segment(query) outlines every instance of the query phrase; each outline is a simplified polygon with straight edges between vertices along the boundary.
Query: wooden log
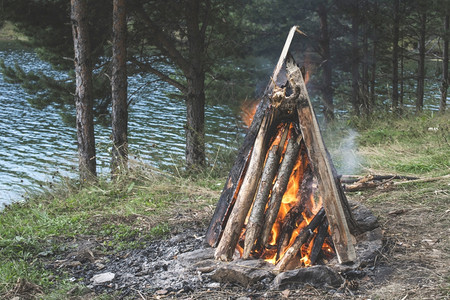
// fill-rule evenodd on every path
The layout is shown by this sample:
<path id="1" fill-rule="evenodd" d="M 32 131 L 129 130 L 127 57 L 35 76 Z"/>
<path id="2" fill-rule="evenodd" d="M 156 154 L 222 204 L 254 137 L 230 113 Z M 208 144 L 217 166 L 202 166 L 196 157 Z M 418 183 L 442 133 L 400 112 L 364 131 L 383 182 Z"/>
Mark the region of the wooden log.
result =
<path id="1" fill-rule="evenodd" d="M 291 208 L 285 217 L 281 230 L 277 244 L 277 251 L 276 260 L 278 260 L 285 251 L 288 246 L 294 230 L 302 223 L 304 219 L 302 214 L 304 207 L 299 201 L 298 204 Z"/>
<path id="2" fill-rule="evenodd" d="M 287 265 L 296 257 L 302 246 L 308 239 L 312 235 L 314 230 L 322 223 L 325 216 L 325 211 L 323 206 L 307 226 L 302 230 L 295 240 L 291 247 L 286 251 L 284 255 L 277 263 L 273 271 L 276 274 L 280 273 L 286 270 Z"/>
<path id="3" fill-rule="evenodd" d="M 393 180 L 416 180 L 420 178 L 411 176 L 395 175 L 368 175 L 364 176 L 354 175 L 340 175 L 339 178 L 341 183 L 344 184 L 351 184 L 357 182 L 361 182 L 362 180 L 367 181 L 374 181 Z"/>
<path id="4" fill-rule="evenodd" d="M 277 258 L 276 256 L 277 261 L 283 252 L 284 253 L 289 244 L 294 229 L 298 227 L 303 220 L 304 219 L 302 213 L 305 212 L 308 218 L 311 213 L 307 208 L 307 202 L 309 202 L 312 195 L 312 187 L 314 179 L 310 165 L 307 165 L 303 172 L 303 179 L 299 191 L 300 197 L 300 201 L 297 202 L 295 206 L 292 207 L 286 215 L 284 219 L 279 238 L 278 243 Z"/>
<path id="5" fill-rule="evenodd" d="M 298 137 L 293 136 L 288 142 L 284 156 L 280 166 L 277 178 L 273 188 L 271 197 L 265 216 L 260 238 L 260 244 L 265 247 L 268 242 L 273 224 L 274 224 L 279 211 L 282 199 L 287 187 L 289 180 L 291 174 L 295 164 L 298 154 L 300 147 L 301 135 L 296 136 Z"/>
<path id="6" fill-rule="evenodd" d="M 315 264 L 319 255 L 321 252 L 323 244 L 328 233 L 328 222 L 326 219 L 320 226 L 318 231 L 314 240 L 314 243 L 309 256 L 310 262 L 311 265 Z"/>
<path id="7" fill-rule="evenodd" d="M 286 67 L 289 80 L 291 87 L 294 92 L 290 97 L 297 97 L 297 110 L 300 127 L 308 151 L 308 155 L 312 165 L 313 171 L 319 183 L 319 191 L 323 201 L 323 205 L 326 211 L 328 220 L 330 225 L 331 233 L 336 249 L 337 256 L 340 263 L 348 263 L 356 260 L 356 254 L 349 228 L 350 225 L 356 232 L 356 222 L 351 213 L 347 200 L 337 177 L 336 171 L 324 144 L 320 131 L 301 72 L 293 59 L 290 55 L 286 61 Z"/>
<path id="8" fill-rule="evenodd" d="M 269 152 L 268 157 L 265 164 L 264 169 L 252 209 L 246 228 L 243 256 L 244 260 L 248 258 L 262 227 L 262 225 L 264 218 L 264 211 L 269 198 L 269 195 L 272 188 L 274 179 L 278 170 L 280 155 L 278 151 L 279 146 L 275 144 Z M 285 145 L 281 145 L 282 148 Z"/>
<path id="9" fill-rule="evenodd" d="M 238 193 L 239 184 L 243 179 L 245 169 L 247 165 L 247 161 L 263 118 L 268 114 L 268 109 L 271 104 L 271 96 L 275 86 L 281 86 L 286 80 L 286 70 L 283 66 L 294 35 L 296 31 L 301 34 L 305 34 L 299 30 L 298 26 L 293 26 L 290 30 L 277 64 L 274 69 L 272 77 L 267 86 L 263 97 L 257 109 L 251 125 L 240 149 L 234 164 L 230 171 L 226 182 L 205 236 L 205 242 L 214 248 L 220 239 L 224 227 L 230 214 Z M 283 74 L 279 75 L 280 71 Z"/>
<path id="10" fill-rule="evenodd" d="M 251 125 L 244 140 L 243 144 L 240 149 L 233 166 L 230 171 L 213 215 L 205 236 L 205 242 L 212 247 L 216 247 L 224 228 L 239 191 L 239 186 L 242 182 L 251 152 L 254 143 L 262 122 L 263 118 L 268 118 L 268 116 L 271 112 L 269 109 L 270 103 L 270 99 L 268 95 L 265 95 L 262 99 L 257 109 Z"/>
<path id="11" fill-rule="evenodd" d="M 266 142 L 268 138 L 267 132 L 273 120 L 273 113 L 264 117 L 252 150 L 250 161 L 243 180 L 242 185 L 236 199 L 235 203 L 228 219 L 223 233 L 215 252 L 215 258 L 226 261 L 231 260 L 242 230 L 247 215 L 254 198 L 257 185 L 260 179 L 266 154 L 267 148 Z"/>

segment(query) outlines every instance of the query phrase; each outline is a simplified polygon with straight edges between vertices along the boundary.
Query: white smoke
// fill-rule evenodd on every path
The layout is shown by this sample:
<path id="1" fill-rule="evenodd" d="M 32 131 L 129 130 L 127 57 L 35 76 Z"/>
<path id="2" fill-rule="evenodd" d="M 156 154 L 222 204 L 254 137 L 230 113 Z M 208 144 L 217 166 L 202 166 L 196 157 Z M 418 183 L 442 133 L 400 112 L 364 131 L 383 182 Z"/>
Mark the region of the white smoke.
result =
<path id="1" fill-rule="evenodd" d="M 332 159 L 337 170 L 338 174 L 345 174 L 347 175 L 358 174 L 362 167 L 361 162 L 362 164 L 361 158 L 358 154 L 357 149 L 357 142 L 356 140 L 359 134 L 355 130 L 351 129 L 346 129 L 346 135 L 338 141 L 337 140 L 333 140 L 329 149 Z M 330 139 L 338 139 L 339 135 L 335 135 Z"/>

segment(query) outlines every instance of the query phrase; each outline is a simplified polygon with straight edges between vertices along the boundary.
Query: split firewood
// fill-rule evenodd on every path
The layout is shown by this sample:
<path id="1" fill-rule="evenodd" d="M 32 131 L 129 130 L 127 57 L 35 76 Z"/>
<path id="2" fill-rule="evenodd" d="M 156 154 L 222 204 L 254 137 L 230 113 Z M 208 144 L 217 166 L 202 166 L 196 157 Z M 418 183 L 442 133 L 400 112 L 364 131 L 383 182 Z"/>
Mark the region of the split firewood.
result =
<path id="1" fill-rule="evenodd" d="M 303 179 L 299 191 L 300 197 L 300 201 L 297 202 L 295 206 L 292 207 L 286 215 L 284 219 L 279 238 L 278 243 L 277 255 L 276 259 L 278 260 L 281 255 L 286 249 L 289 245 L 293 231 L 299 226 L 304 219 L 302 214 L 304 211 L 308 218 L 312 212 L 308 208 L 308 202 L 309 202 L 313 192 L 312 187 L 314 179 L 312 171 L 310 165 L 308 165 L 303 172 Z"/>
<path id="2" fill-rule="evenodd" d="M 259 186 L 251 212 L 246 228 L 243 256 L 244 260 L 248 258 L 262 227 L 262 225 L 264 218 L 264 212 L 275 177 L 278 170 L 280 156 L 278 150 L 279 146 L 275 144 L 269 152 Z M 284 145 L 281 145 L 282 148 Z"/>
<path id="3" fill-rule="evenodd" d="M 308 239 L 312 235 L 314 230 L 324 221 L 325 211 L 323 206 L 307 226 L 302 230 L 296 238 L 294 242 L 285 253 L 283 257 L 278 261 L 274 269 L 274 273 L 280 273 L 286 270 L 287 265 L 291 262 L 291 260 L 295 258 L 299 252 L 302 246 Z"/>
<path id="4" fill-rule="evenodd" d="M 299 94 L 296 99 L 298 119 L 303 137 L 308 151 L 308 155 L 311 162 L 314 174 L 319 182 L 319 191 L 322 198 L 324 207 L 327 212 L 332 237 L 335 242 L 337 255 L 339 263 L 344 263 L 351 262 L 356 260 L 356 253 L 354 248 L 350 231 L 357 232 L 358 227 L 350 209 L 348 202 L 338 179 L 336 171 L 329 154 L 325 146 L 316 117 L 313 111 L 312 105 L 300 70 L 291 55 L 286 60 L 286 67 L 290 85 L 293 91 L 293 95 Z"/>
<path id="5" fill-rule="evenodd" d="M 294 136 L 289 140 L 284 157 L 281 163 L 276 181 L 273 188 L 272 193 L 267 210 L 265 216 L 261 234 L 260 239 L 260 244 L 265 247 L 268 242 L 273 224 L 274 224 L 279 211 L 282 199 L 287 187 L 289 180 L 291 174 L 295 164 L 298 154 L 300 147 L 301 135 L 296 137 Z"/>
<path id="6" fill-rule="evenodd" d="M 286 77 L 286 70 L 283 66 L 295 32 L 302 33 L 297 26 L 293 26 L 290 31 L 277 64 L 273 72 L 271 79 L 266 87 L 264 94 L 254 116 L 252 123 L 242 145 L 226 182 L 205 236 L 205 242 L 213 247 L 217 246 L 225 225 L 239 192 L 240 185 L 245 175 L 245 169 L 247 168 L 249 156 L 260 127 L 263 117 L 268 115 L 268 111 L 271 104 L 271 100 L 270 96 L 273 92 L 275 86 L 280 86 L 284 84 Z"/>
<path id="7" fill-rule="evenodd" d="M 258 183 L 260 179 L 266 154 L 267 131 L 272 123 L 273 113 L 268 116 L 265 116 L 262 122 L 252 150 L 250 161 L 234 205 L 215 253 L 215 258 L 220 260 L 229 261 L 232 257 L 237 244 L 248 212 L 252 204 Z"/>
<path id="8" fill-rule="evenodd" d="M 309 256 L 311 266 L 312 265 L 316 262 L 319 255 L 322 249 L 323 244 L 327 235 L 328 235 L 328 222 L 326 219 L 320 226 L 318 231 L 314 240 L 313 246 Z"/>
<path id="9" fill-rule="evenodd" d="M 269 109 L 270 105 L 270 99 L 266 93 L 262 99 L 257 109 L 252 122 L 234 163 L 230 171 L 210 223 L 205 236 L 205 242 L 212 247 L 216 246 L 221 236 L 227 220 L 239 192 L 246 170 L 248 166 L 255 140 L 258 134 L 263 119 L 268 117 L 273 112 Z"/>

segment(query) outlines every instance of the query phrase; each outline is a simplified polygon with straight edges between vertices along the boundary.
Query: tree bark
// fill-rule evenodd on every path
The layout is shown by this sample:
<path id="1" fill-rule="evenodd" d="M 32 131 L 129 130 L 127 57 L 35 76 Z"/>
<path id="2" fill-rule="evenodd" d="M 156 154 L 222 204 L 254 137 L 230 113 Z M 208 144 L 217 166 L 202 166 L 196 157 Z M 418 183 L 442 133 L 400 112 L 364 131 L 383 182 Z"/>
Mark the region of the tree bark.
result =
<path id="1" fill-rule="evenodd" d="M 416 110 L 416 113 L 420 113 L 423 109 L 424 99 L 424 95 L 425 73 L 425 61 L 426 31 L 427 13 L 421 13 L 419 17 L 420 28 L 419 33 L 419 58 L 418 63 L 417 86 Z"/>
<path id="2" fill-rule="evenodd" d="M 393 42 L 392 59 L 392 109 L 395 114 L 397 114 L 398 110 L 399 95 L 398 86 L 399 81 L 398 80 L 398 68 L 399 46 L 399 37 L 400 17 L 399 8 L 400 0 L 394 0 L 394 9 L 393 32 L 393 37 L 392 44 Z"/>
<path id="3" fill-rule="evenodd" d="M 112 75 L 111 79 L 112 97 L 112 143 L 113 141 L 111 168 L 112 176 L 115 177 L 121 171 L 127 170 L 128 152 L 128 141 L 127 137 L 128 128 L 127 80 L 127 75 L 126 64 L 127 60 L 126 37 L 127 33 L 126 12 L 126 0 L 113 0 L 113 33 L 112 56 Z"/>
<path id="4" fill-rule="evenodd" d="M 363 57 L 362 64 L 362 70 L 361 87 L 360 89 L 363 112 L 366 117 L 371 114 L 371 110 L 369 96 L 369 62 L 370 58 L 369 49 L 369 31 L 368 18 L 367 13 L 369 12 L 368 1 L 364 0 L 363 3 L 363 9 L 364 13 L 363 18 L 363 30 L 362 35 L 363 33 L 362 52 L 363 52 L 362 57 Z"/>
<path id="5" fill-rule="evenodd" d="M 360 61 L 359 56 L 359 45 L 358 41 L 359 33 L 359 0 L 353 0 L 354 9 L 352 19 L 352 29 L 351 33 L 352 37 L 352 56 L 351 60 L 352 80 L 352 105 L 354 112 L 357 116 L 360 116 L 360 108 L 361 104 L 360 101 L 359 80 L 360 76 L 359 75 L 359 65 Z"/>
<path id="6" fill-rule="evenodd" d="M 376 92 L 375 94 L 376 89 L 375 85 L 376 81 L 376 77 L 377 71 L 376 73 L 378 48 L 377 46 L 378 40 L 378 30 L 379 23 L 377 22 L 373 25 L 372 30 L 372 58 L 371 67 L 370 90 L 370 104 L 372 112 L 375 108 L 376 100 Z M 378 6 L 378 1 L 376 0 L 374 4 L 374 12 L 375 18 L 378 18 L 379 11 Z"/>
<path id="7" fill-rule="evenodd" d="M 205 35 L 201 30 L 199 14 L 200 4 L 199 0 L 186 1 L 186 7 L 185 5 L 189 59 L 189 70 L 186 75 L 187 79 L 187 84 L 186 107 L 187 111 L 186 120 L 186 166 L 188 170 L 196 172 L 202 169 L 205 165 L 205 134 L 204 130 L 205 118 L 205 81 L 205 76 L 204 57 L 206 56 L 205 49 Z"/>
<path id="8" fill-rule="evenodd" d="M 450 16 L 446 15 L 444 19 L 444 30 L 443 57 L 443 72 L 441 90 L 441 96 L 439 112 L 444 113 L 446 109 L 447 94 L 448 90 L 449 80 L 448 74 L 449 54 L 449 39 L 450 29 L 449 22 Z"/>
<path id="9" fill-rule="evenodd" d="M 92 71 L 88 22 L 87 15 L 87 4 L 86 0 L 71 0 L 71 14 L 72 30 L 74 45 L 74 59 L 76 82 L 75 98 L 76 112 L 76 121 L 78 148 L 80 178 L 81 182 L 87 181 L 96 176 L 96 158 L 93 113 L 93 102 Z"/>
<path id="10" fill-rule="evenodd" d="M 319 17 L 320 23 L 320 38 L 319 43 L 321 55 L 323 61 L 322 65 L 323 69 L 322 74 L 323 85 L 321 89 L 322 93 L 323 109 L 323 113 L 327 122 L 332 121 L 334 117 L 333 88 L 332 87 L 332 71 L 330 49 L 330 38 L 328 29 L 327 12 L 325 5 L 319 2 L 317 12 Z"/>

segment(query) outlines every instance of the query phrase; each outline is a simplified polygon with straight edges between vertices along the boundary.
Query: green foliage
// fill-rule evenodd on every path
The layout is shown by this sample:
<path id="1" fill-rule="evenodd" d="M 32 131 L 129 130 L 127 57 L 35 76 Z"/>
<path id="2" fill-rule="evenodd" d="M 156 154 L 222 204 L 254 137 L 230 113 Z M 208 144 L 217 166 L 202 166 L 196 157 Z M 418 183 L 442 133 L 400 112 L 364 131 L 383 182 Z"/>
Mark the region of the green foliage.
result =
<path id="1" fill-rule="evenodd" d="M 74 124 L 75 119 L 73 94 L 75 90 L 75 85 L 73 55 L 73 40 L 70 19 L 70 2 L 61 0 L 51 1 L 42 1 L 20 0 L 18 1 L 3 1 L 5 17 L 21 34 L 26 36 L 24 43 L 34 49 L 40 59 L 51 64 L 54 71 L 50 74 L 42 72 L 25 72 L 20 65 L 8 66 L 1 62 L 1 72 L 9 82 L 19 84 L 29 95 L 28 100 L 31 105 L 39 109 L 49 106 L 53 106 L 60 111 L 62 118 L 65 122 Z M 110 72 L 107 58 L 111 56 L 109 42 L 111 35 L 112 2 L 104 0 L 97 1 L 88 1 L 90 26 L 90 33 L 92 53 L 91 62 L 94 66 L 95 74 L 93 81 L 94 113 L 99 123 L 106 124 L 109 118 L 109 108 L 111 100 L 110 82 L 107 76 Z"/>

